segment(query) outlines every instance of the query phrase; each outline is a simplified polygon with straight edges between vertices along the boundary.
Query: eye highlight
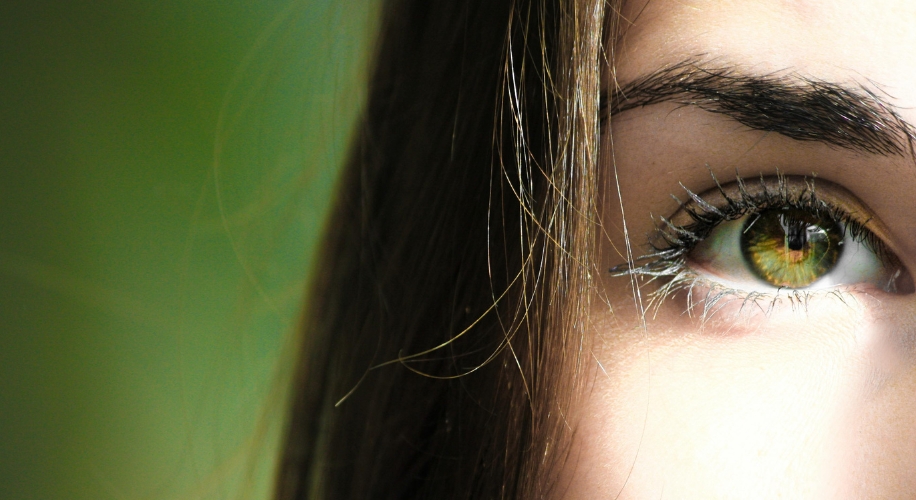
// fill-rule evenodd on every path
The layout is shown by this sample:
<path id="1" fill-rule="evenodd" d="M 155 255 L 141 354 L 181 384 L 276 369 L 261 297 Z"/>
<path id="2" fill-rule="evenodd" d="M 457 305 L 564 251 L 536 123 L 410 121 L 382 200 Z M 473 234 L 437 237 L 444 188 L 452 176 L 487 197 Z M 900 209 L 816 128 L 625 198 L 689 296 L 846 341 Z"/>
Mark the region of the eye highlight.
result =
<path id="1" fill-rule="evenodd" d="M 842 187 L 823 180 L 791 176 L 774 176 L 747 183 L 740 179 L 724 187 L 716 181 L 716 188 L 698 195 L 684 187 L 689 199 L 669 218 L 660 218 L 656 232 L 649 237 L 654 251 L 638 259 L 635 263 L 610 269 L 614 275 L 636 275 L 652 280 L 665 280 L 652 299 L 656 302 L 677 291 L 705 289 L 707 306 L 727 296 L 737 296 L 744 300 L 769 296 L 778 297 L 780 292 L 796 295 L 816 290 L 869 285 L 889 293 L 904 294 L 913 292 L 913 282 L 909 273 L 884 241 L 886 232 L 868 208 Z"/>

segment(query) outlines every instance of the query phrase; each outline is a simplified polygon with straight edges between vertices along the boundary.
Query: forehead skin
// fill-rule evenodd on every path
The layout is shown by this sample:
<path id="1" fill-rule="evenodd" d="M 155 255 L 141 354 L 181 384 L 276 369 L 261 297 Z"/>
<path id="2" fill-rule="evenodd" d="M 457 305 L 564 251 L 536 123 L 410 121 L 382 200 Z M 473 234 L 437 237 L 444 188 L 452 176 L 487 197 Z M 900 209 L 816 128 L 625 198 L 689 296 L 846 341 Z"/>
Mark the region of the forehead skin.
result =
<path id="1" fill-rule="evenodd" d="M 665 305 L 641 323 L 626 279 L 605 278 L 603 300 L 595 300 L 593 352 L 595 363 L 590 384 L 574 412 L 576 437 L 556 497 L 574 499 L 607 498 L 911 498 L 916 488 L 916 302 L 913 296 L 854 294 L 845 303 L 826 296 L 812 301 L 804 312 L 781 309 L 767 317 L 757 315 L 738 322 L 724 315 L 706 325 L 684 314 L 682 304 Z M 837 83 L 859 83 L 884 91 L 905 120 L 916 124 L 916 2 L 900 1 L 641 1 L 627 3 L 623 11 L 625 35 L 618 43 L 614 79 L 621 84 L 687 59 L 731 66 L 756 75 L 785 71 Z M 698 192 L 709 188 L 708 163 L 723 182 L 733 181 L 736 168 L 744 175 L 772 175 L 774 166 L 789 175 L 819 175 L 847 188 L 878 215 L 895 241 L 888 242 L 911 271 L 916 268 L 916 169 L 912 158 L 881 158 L 749 130 L 726 117 L 666 103 L 628 111 L 610 122 L 613 157 L 604 159 L 607 170 L 616 169 L 632 243 L 652 229 L 650 214 L 669 215 L 678 206 L 668 197 L 683 184 Z M 620 203 L 613 193 L 605 201 L 605 269 L 620 264 L 623 245 Z"/>
<path id="2" fill-rule="evenodd" d="M 916 13 L 916 3 L 904 0 L 742 1 L 687 0 L 681 1 L 654 0 L 627 3 L 623 11 L 626 35 L 621 46 L 617 63 L 618 79 L 625 80 L 663 64 L 703 53 L 710 59 L 724 57 L 766 71 L 790 68 L 815 74 L 822 78 L 843 81 L 856 77 L 883 83 L 894 96 L 912 103 L 915 90 L 909 83 L 916 74 L 913 57 L 916 50 L 916 30 L 912 29 Z"/>
<path id="3" fill-rule="evenodd" d="M 669 65 L 690 59 L 705 61 L 711 66 L 728 65 L 754 75 L 786 72 L 842 84 L 864 85 L 890 101 L 904 120 L 916 125 L 916 2 L 908 0 L 855 0 L 793 1 L 639 0 L 625 3 L 622 11 L 624 35 L 618 45 L 612 83 L 620 85 Z M 874 157 L 865 162 L 847 162 L 849 156 L 832 151 L 836 166 L 826 166 L 820 174 L 834 175 L 842 184 L 846 177 L 861 176 L 864 170 L 880 169 L 893 175 L 869 176 L 869 183 L 845 182 L 845 186 L 880 213 L 901 215 L 913 206 L 910 199 L 916 192 L 916 158 L 889 160 Z M 916 267 L 916 225 L 909 216 L 886 221 L 899 236 L 897 249 L 907 263 Z M 795 161 L 808 155 L 822 160 L 827 156 L 823 151 L 793 145 L 784 149 L 784 155 Z M 722 148 L 721 138 L 694 133 L 690 139 L 706 150 Z M 749 154 L 751 141 L 732 143 L 731 160 Z M 623 136 L 631 124 L 641 128 L 646 125 L 628 117 L 615 125 L 615 135 Z M 673 119 L 667 129 L 656 130 L 663 141 L 666 133 L 684 134 Z M 770 151 L 771 163 L 792 163 L 777 151 Z M 663 162 L 684 152 L 671 148 L 667 156 L 657 154 L 656 161 Z M 670 117 L 670 108 L 650 111 Z M 797 172 L 800 176 L 811 174 L 809 170 Z M 687 182 L 690 178 L 679 178 L 675 182 Z M 778 138 L 768 137 L 764 140 L 772 142 Z"/>

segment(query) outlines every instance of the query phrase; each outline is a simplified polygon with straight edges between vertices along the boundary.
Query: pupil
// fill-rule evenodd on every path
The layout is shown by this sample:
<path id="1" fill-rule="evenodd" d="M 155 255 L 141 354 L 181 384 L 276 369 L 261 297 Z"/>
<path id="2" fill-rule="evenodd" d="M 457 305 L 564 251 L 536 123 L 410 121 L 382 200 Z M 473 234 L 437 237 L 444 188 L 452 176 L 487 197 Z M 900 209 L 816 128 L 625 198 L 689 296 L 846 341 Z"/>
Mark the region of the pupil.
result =
<path id="1" fill-rule="evenodd" d="M 741 250 L 748 267 L 760 278 L 774 286 L 794 288 L 803 288 L 813 283 L 831 271 L 839 260 L 843 231 L 836 221 L 824 215 L 799 209 L 769 209 L 761 212 L 754 217 L 749 217 L 741 236 Z"/>
<path id="2" fill-rule="evenodd" d="M 789 249 L 793 251 L 798 251 L 803 250 L 807 241 L 807 234 L 809 226 L 803 221 L 796 219 L 791 219 L 780 213 L 780 224 L 784 229 L 786 236 L 785 236 Z"/>

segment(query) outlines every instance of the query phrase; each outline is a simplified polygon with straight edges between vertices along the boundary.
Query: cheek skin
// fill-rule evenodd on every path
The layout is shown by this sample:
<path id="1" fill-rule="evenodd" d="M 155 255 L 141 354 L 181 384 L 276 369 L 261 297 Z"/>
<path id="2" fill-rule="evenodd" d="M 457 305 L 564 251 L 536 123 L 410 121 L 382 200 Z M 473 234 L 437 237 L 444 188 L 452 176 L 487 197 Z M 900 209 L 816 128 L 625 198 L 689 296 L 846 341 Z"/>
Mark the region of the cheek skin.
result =
<path id="1" fill-rule="evenodd" d="M 852 498 L 911 498 L 916 488 L 916 411 L 916 306 L 913 295 L 886 298 L 870 307 L 869 321 L 871 334 L 861 348 L 861 369 L 853 406 L 843 422 L 844 427 L 853 431 L 844 434 L 844 461 L 846 476 L 845 485 Z"/>
<path id="2" fill-rule="evenodd" d="M 830 296 L 812 300 L 806 312 L 783 305 L 767 317 L 761 315 L 748 321 L 712 320 L 704 324 L 664 306 L 645 331 L 637 324 L 621 325 L 619 308 L 613 320 L 607 310 L 596 311 L 596 366 L 588 396 L 584 399 L 571 457 L 564 475 L 569 487 L 562 498 L 795 498 L 897 498 L 913 490 L 908 465 L 915 464 L 912 396 L 916 394 L 912 343 L 900 342 L 898 315 L 893 329 L 888 323 L 892 315 L 881 318 L 872 313 L 874 300 L 863 294 L 862 299 L 843 302 Z"/>
<path id="3" fill-rule="evenodd" d="M 725 308 L 705 323 L 685 314 L 685 297 L 667 299 L 645 324 L 639 322 L 628 280 L 605 278 L 590 318 L 593 363 L 585 392 L 572 409 L 574 438 L 556 497 L 574 500 L 600 498 L 641 499 L 787 498 L 802 499 L 914 498 L 916 487 L 916 294 L 895 296 L 860 288 L 841 299 L 822 294 L 801 308 L 783 303 L 769 315 Z M 701 55 L 705 60 L 731 62 L 758 74 L 786 70 L 838 82 L 879 81 L 907 121 L 916 122 L 916 29 L 916 2 L 895 0 L 795 0 L 728 2 L 713 0 L 654 0 L 624 2 L 625 36 L 617 48 L 613 77 L 622 83 L 669 64 Z M 670 214 L 678 207 L 668 193 L 682 193 L 678 185 L 711 187 L 705 165 L 720 169 L 719 178 L 727 182 L 733 170 L 748 178 L 762 174 L 817 175 L 847 187 L 876 211 L 896 237 L 894 250 L 911 271 L 916 271 L 912 159 L 867 158 L 766 133 L 753 133 L 724 118 L 676 105 L 658 104 L 611 119 L 601 151 L 613 151 L 613 182 L 609 182 L 604 218 L 608 235 L 603 270 L 627 260 L 619 221 L 627 219 L 632 242 L 652 230 L 647 214 Z"/>

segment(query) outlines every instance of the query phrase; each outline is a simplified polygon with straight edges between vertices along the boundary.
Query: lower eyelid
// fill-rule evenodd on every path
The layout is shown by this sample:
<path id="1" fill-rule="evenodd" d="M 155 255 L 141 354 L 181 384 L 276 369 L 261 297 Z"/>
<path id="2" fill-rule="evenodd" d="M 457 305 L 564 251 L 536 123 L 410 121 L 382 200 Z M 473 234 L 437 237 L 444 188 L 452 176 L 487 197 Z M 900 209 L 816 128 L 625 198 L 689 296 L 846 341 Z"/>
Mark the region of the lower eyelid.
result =
<path id="1" fill-rule="evenodd" d="M 748 325 L 761 326 L 766 319 L 777 317 L 797 316 L 799 320 L 805 320 L 811 312 L 822 312 L 827 300 L 833 306 L 846 308 L 865 303 L 861 299 L 866 295 L 873 295 L 876 289 L 870 286 L 853 286 L 814 290 L 777 289 L 751 292 L 728 288 L 719 283 L 700 277 L 695 277 L 693 282 L 676 302 L 685 314 L 700 319 L 704 324 L 708 321 L 725 320 L 730 327 L 744 322 Z"/>

